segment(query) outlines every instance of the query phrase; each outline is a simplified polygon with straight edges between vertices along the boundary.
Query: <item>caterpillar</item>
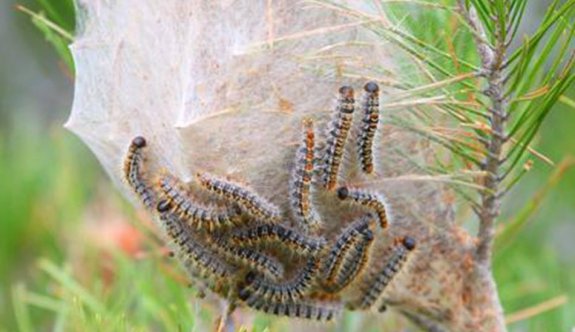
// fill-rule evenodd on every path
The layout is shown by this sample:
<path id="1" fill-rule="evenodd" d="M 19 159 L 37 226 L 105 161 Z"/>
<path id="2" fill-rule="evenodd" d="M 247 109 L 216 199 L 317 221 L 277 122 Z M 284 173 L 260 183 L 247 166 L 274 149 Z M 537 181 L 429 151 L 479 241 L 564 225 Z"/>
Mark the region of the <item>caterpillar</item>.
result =
<path id="1" fill-rule="evenodd" d="M 147 145 L 145 138 L 141 136 L 137 136 L 132 140 L 125 157 L 123 166 L 124 176 L 128 183 L 137 195 L 142 201 L 145 207 L 150 209 L 154 207 L 155 196 L 153 189 L 146 181 L 143 174 L 144 158 L 142 151 Z"/>
<path id="2" fill-rule="evenodd" d="M 295 231 L 278 224 L 263 224 L 251 228 L 235 231 L 229 236 L 229 240 L 236 245 L 253 246 L 262 243 L 271 244 L 282 244 L 294 253 L 304 256 L 309 254 L 314 255 L 319 252 L 324 248 L 326 242 L 324 238 L 320 237 L 310 237 L 302 235 Z"/>
<path id="3" fill-rule="evenodd" d="M 336 187 L 338 173 L 343 157 L 347 137 L 352 124 L 354 108 L 354 89 L 348 86 L 344 86 L 339 89 L 339 97 L 337 103 L 335 116 L 328 130 L 328 136 L 323 159 L 322 182 L 326 189 L 331 190 Z"/>
<path id="4" fill-rule="evenodd" d="M 226 181 L 215 177 L 206 173 L 198 173 L 197 178 L 200 184 L 209 191 L 238 204 L 245 212 L 261 221 L 268 222 L 277 222 L 279 219 L 280 213 L 278 208 L 252 191 L 238 184 Z"/>
<path id="5" fill-rule="evenodd" d="M 166 231 L 167 235 L 173 242 L 177 249 L 177 253 L 182 259 L 185 265 L 189 265 L 199 270 L 202 277 L 207 278 L 215 278 L 217 280 L 232 278 L 236 272 L 234 268 L 221 260 L 217 257 L 211 251 L 206 249 L 193 238 L 192 233 L 188 226 L 175 214 L 169 211 L 172 209 L 170 201 L 162 200 L 157 204 L 157 211 L 159 212 L 160 220 Z"/>
<path id="6" fill-rule="evenodd" d="M 374 82 L 368 82 L 364 87 L 365 95 L 364 95 L 362 104 L 364 112 L 362 122 L 360 134 L 358 140 L 358 152 L 362 170 L 366 173 L 372 173 L 374 169 L 373 159 L 373 146 L 374 138 L 379 122 L 379 86 Z"/>
<path id="7" fill-rule="evenodd" d="M 366 284 L 363 290 L 364 293 L 359 303 L 359 308 L 364 309 L 370 308 L 384 291 L 389 284 L 401 269 L 407 259 L 409 252 L 413 250 L 416 244 L 413 238 L 407 236 L 397 241 L 396 241 L 391 258 L 376 275 L 374 279 Z"/>
<path id="8" fill-rule="evenodd" d="M 283 316 L 295 318 L 299 318 L 324 322 L 329 322 L 334 320 L 340 315 L 341 311 L 339 307 L 318 301 L 308 302 L 299 301 L 294 303 L 284 302 L 273 302 L 264 301 L 260 302 L 256 302 L 248 305 L 250 307 L 268 314 L 272 314 L 278 316 Z"/>
<path id="9" fill-rule="evenodd" d="M 253 273 L 248 273 L 245 280 L 246 285 L 239 291 L 239 298 L 249 305 L 262 301 L 270 301 L 274 302 L 278 301 L 283 303 L 289 301 L 294 302 L 302 297 L 310 289 L 313 284 L 319 264 L 317 258 L 310 258 L 300 272 L 293 278 L 286 282 L 279 283 L 271 282 Z"/>
<path id="10" fill-rule="evenodd" d="M 330 250 L 326 257 L 322 272 L 322 279 L 328 291 L 335 282 L 337 275 L 345 261 L 345 257 L 359 239 L 366 236 L 365 234 L 370 231 L 370 225 L 373 221 L 373 216 L 369 214 L 362 217 L 343 230 Z"/>
<path id="11" fill-rule="evenodd" d="M 254 250 L 235 246 L 227 241 L 225 238 L 219 238 L 217 239 L 209 240 L 208 245 L 222 256 L 227 258 L 229 260 L 255 270 L 274 280 L 282 277 L 284 272 L 283 265 L 275 259 Z"/>
<path id="12" fill-rule="evenodd" d="M 295 169 L 292 176 L 291 189 L 291 206 L 296 220 L 302 225 L 304 229 L 317 229 L 320 224 L 320 220 L 318 214 L 312 207 L 310 190 L 314 168 L 314 148 L 315 137 L 312 119 L 307 119 L 303 121 L 304 139 L 296 154 Z"/>
<path id="13" fill-rule="evenodd" d="M 223 227 L 235 225 L 240 219 L 240 211 L 233 208 L 229 208 L 224 210 L 213 207 L 203 207 L 193 201 L 189 194 L 184 188 L 184 184 L 176 177 L 170 174 L 162 174 L 157 181 L 157 185 L 161 194 L 163 199 L 168 201 L 174 212 L 183 220 L 184 220 L 197 229 L 206 229 L 210 232 Z"/>
<path id="14" fill-rule="evenodd" d="M 332 280 L 327 281 L 329 282 L 325 288 L 331 293 L 336 293 L 347 287 L 367 265 L 369 256 L 369 250 L 373 242 L 374 238 L 373 232 L 369 229 L 365 229 L 359 238 L 356 238 L 354 243 L 344 255 L 342 262 L 339 269 Z"/>
<path id="15" fill-rule="evenodd" d="M 346 187 L 340 187 L 337 191 L 337 195 L 339 199 L 344 200 L 350 199 L 355 202 L 359 204 L 367 207 L 373 209 L 379 219 L 380 225 L 383 229 L 387 228 L 388 224 L 388 219 L 385 205 L 384 200 L 379 194 L 371 193 L 359 190 L 351 190 Z"/>

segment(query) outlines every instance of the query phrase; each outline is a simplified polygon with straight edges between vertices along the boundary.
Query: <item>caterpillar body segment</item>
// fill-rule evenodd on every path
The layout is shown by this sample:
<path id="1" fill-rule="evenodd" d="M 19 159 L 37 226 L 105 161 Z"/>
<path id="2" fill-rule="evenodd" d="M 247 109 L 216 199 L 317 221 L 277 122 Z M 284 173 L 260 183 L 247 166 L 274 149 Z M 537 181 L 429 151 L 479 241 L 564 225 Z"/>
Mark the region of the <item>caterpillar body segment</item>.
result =
<path id="1" fill-rule="evenodd" d="M 177 255 L 183 260 L 184 264 L 188 265 L 199 271 L 200 276 L 208 279 L 212 277 L 215 281 L 232 278 L 237 271 L 234 267 L 221 260 L 221 258 L 217 257 L 214 252 L 206 248 L 192 236 L 192 231 L 188 225 L 179 218 L 177 214 L 170 212 L 171 208 L 169 201 L 162 200 L 157 205 L 160 221 L 165 230 L 168 237 L 175 245 Z"/>
<path id="2" fill-rule="evenodd" d="M 236 246 L 224 239 L 216 239 L 208 241 L 213 250 L 217 252 L 228 260 L 234 262 L 239 265 L 257 271 L 274 280 L 280 279 L 284 273 L 284 269 L 282 264 L 274 258 L 251 249 Z"/>
<path id="3" fill-rule="evenodd" d="M 349 200 L 353 201 L 353 202 L 371 209 L 374 211 L 378 218 L 381 228 L 385 229 L 389 225 L 387 214 L 387 212 L 384 200 L 382 196 L 378 194 L 360 190 L 354 189 L 350 189 L 347 187 L 340 187 L 337 191 L 338 198 L 342 200 Z"/>
<path id="4" fill-rule="evenodd" d="M 303 297 L 312 286 L 317 275 L 317 271 L 319 266 L 319 261 L 315 258 L 310 258 L 302 269 L 290 280 L 283 282 L 275 282 L 267 280 L 263 277 L 250 272 L 246 277 L 245 285 L 239 292 L 239 298 L 244 301 L 250 306 L 258 302 L 294 302 Z"/>
<path id="5" fill-rule="evenodd" d="M 323 163 L 321 173 L 321 181 L 326 189 L 331 190 L 336 187 L 339 171 L 345 150 L 345 144 L 352 125 L 354 107 L 354 92 L 352 88 L 347 86 L 342 86 L 339 91 L 339 96 L 335 113 L 334 118 L 328 128 L 328 135 L 323 156 Z"/>
<path id="6" fill-rule="evenodd" d="M 158 190 L 162 198 L 167 201 L 172 208 L 172 212 L 178 214 L 181 219 L 184 220 L 196 229 L 204 229 L 211 232 L 225 227 L 229 227 L 238 223 L 241 219 L 240 211 L 233 204 L 231 208 L 225 209 L 213 206 L 207 207 L 194 202 L 192 197 L 184 188 L 184 183 L 176 177 L 170 174 L 162 174 L 157 181 Z"/>
<path id="7" fill-rule="evenodd" d="M 303 141 L 296 154 L 295 169 L 292 176 L 290 196 L 291 207 L 295 218 L 304 230 L 319 228 L 321 222 L 319 216 L 312 206 L 311 195 L 311 187 L 314 169 L 315 132 L 314 134 L 313 120 L 307 119 L 303 121 L 304 136 L 303 134 Z"/>
<path id="8" fill-rule="evenodd" d="M 153 210 L 155 202 L 155 195 L 152 187 L 146 180 L 144 174 L 144 159 L 143 150 L 147 145 L 145 138 L 141 136 L 136 136 L 131 142 L 124 160 L 123 171 L 125 179 L 136 194 L 141 200 L 145 207 Z"/>
<path id="9" fill-rule="evenodd" d="M 373 235 L 370 229 L 372 226 L 374 218 L 370 213 L 360 218 L 345 229 L 341 233 L 337 238 L 335 243 L 330 249 L 326 256 L 324 265 L 322 271 L 322 282 L 328 291 L 336 284 L 337 277 L 346 261 L 346 257 L 350 252 L 355 250 L 353 246 L 365 239 L 373 240 Z"/>
<path id="10" fill-rule="evenodd" d="M 415 247 L 415 240 L 410 237 L 404 237 L 403 239 L 396 241 L 392 255 L 389 260 L 380 271 L 376 273 L 373 279 L 364 285 L 363 290 L 363 295 L 357 304 L 352 305 L 352 306 L 363 310 L 371 308 L 390 283 L 402 268 L 407 259 L 409 254 Z"/>
<path id="11" fill-rule="evenodd" d="M 373 147 L 374 139 L 379 122 L 379 86 L 374 82 L 368 82 L 364 87 L 364 94 L 362 104 L 363 116 L 357 144 L 359 159 L 362 170 L 366 173 L 372 173 L 374 169 L 374 162 Z"/>
<path id="12" fill-rule="evenodd" d="M 227 181 L 205 173 L 198 173 L 197 176 L 198 181 L 205 189 L 222 197 L 229 201 L 236 204 L 248 214 L 257 219 L 263 222 L 278 222 L 280 218 L 280 212 L 277 206 L 274 205 L 251 190 L 239 184 Z"/>
<path id="13" fill-rule="evenodd" d="M 235 231 L 229 236 L 229 240 L 236 245 L 245 246 L 257 246 L 261 244 L 272 245 L 281 245 L 294 253 L 302 256 L 309 255 L 317 255 L 324 247 L 326 243 L 325 239 L 321 237 L 311 237 L 303 235 L 293 230 L 278 224 L 262 224 L 246 229 Z"/>

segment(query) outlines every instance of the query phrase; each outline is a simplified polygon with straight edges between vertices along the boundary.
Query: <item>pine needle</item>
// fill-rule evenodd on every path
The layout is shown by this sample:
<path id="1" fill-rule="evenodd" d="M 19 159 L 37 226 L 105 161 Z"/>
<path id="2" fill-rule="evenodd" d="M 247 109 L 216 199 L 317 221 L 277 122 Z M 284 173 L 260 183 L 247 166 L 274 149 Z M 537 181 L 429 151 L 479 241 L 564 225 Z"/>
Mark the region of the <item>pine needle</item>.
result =
<path id="1" fill-rule="evenodd" d="M 532 318 L 545 312 L 556 309 L 562 306 L 567 303 L 568 299 L 567 295 L 561 295 L 533 306 L 516 312 L 508 315 L 505 320 L 507 324 L 511 324 Z"/>

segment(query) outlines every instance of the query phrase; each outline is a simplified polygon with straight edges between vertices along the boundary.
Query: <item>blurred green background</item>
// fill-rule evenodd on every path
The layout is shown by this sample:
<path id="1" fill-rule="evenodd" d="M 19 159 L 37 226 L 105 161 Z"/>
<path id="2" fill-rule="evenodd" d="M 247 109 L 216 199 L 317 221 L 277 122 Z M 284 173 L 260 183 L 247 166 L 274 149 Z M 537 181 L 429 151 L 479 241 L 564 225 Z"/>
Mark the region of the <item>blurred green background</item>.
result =
<path id="1" fill-rule="evenodd" d="M 213 318 L 203 307 L 192 301 L 178 270 L 164 255 L 154 230 L 144 216 L 133 209 L 117 192 L 87 148 L 73 135 L 62 128 L 71 107 L 73 92 L 73 76 L 66 64 L 27 15 L 15 7 L 18 3 L 39 12 L 47 0 L 0 1 L 0 210 L 0 331 L 75 330 L 147 330 L 204 330 Z M 566 99 L 549 116 L 536 140 L 536 148 L 557 163 L 555 168 L 538 162 L 505 201 L 501 222 L 525 215 L 529 222 L 519 231 L 512 245 L 500 246 L 495 254 L 495 273 L 503 303 L 513 331 L 570 331 L 575 325 L 575 170 L 573 166 L 575 155 L 575 107 Z M 51 1 L 54 13 L 46 12 L 59 24 L 69 29 L 73 26 L 73 11 L 69 1 Z M 535 23 L 546 1 L 532 1 L 526 21 Z M 255 326 L 264 327 L 273 321 L 261 316 Z M 351 329 L 353 318 L 348 318 L 341 330 Z M 575 89 L 571 88 L 566 96 L 575 101 Z"/>

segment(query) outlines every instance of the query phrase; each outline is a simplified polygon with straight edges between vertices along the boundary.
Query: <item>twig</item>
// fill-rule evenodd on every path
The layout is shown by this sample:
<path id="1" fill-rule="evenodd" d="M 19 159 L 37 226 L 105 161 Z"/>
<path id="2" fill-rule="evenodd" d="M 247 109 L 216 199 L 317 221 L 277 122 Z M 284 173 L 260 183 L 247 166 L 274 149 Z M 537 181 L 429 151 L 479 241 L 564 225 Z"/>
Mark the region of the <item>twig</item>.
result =
<path id="1" fill-rule="evenodd" d="M 489 266 L 491 262 L 491 256 L 495 233 L 495 221 L 500 211 L 500 202 L 501 198 L 498 194 L 500 181 L 499 173 L 502 148 L 506 140 L 505 127 L 508 116 L 507 112 L 508 102 L 504 95 L 503 65 L 507 48 L 503 33 L 506 27 L 496 23 L 496 41 L 494 49 L 484 42 L 487 40 L 485 30 L 472 4 L 467 8 L 464 0 L 458 0 L 459 9 L 462 15 L 466 20 L 471 29 L 475 30 L 474 37 L 477 46 L 477 50 L 482 62 L 481 75 L 487 80 L 487 88 L 484 93 L 491 103 L 488 111 L 490 118 L 490 130 L 492 134 L 487 143 L 487 152 L 480 169 L 487 173 L 484 184 L 485 190 L 481 191 L 481 208 L 479 212 L 480 225 L 478 235 L 479 241 L 476 253 L 477 262 L 485 266 Z"/>

